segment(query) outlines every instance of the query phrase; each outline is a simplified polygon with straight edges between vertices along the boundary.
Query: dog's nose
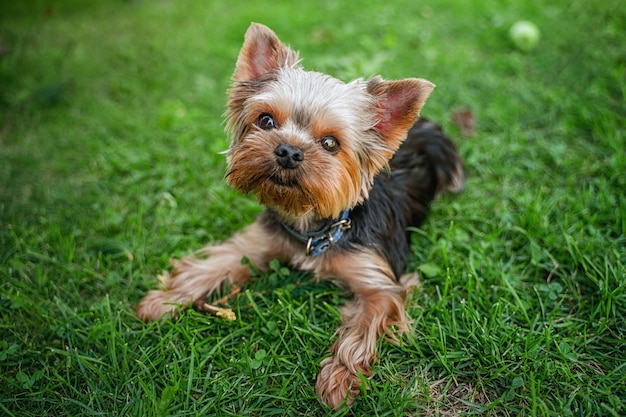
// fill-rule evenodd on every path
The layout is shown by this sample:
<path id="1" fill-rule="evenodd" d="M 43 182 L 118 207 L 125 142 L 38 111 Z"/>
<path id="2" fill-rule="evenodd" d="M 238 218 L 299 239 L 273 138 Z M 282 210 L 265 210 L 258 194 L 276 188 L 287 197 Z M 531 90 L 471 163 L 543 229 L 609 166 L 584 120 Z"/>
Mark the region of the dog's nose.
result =
<path id="1" fill-rule="evenodd" d="M 288 144 L 281 144 L 275 148 L 274 152 L 276 156 L 276 160 L 281 167 L 289 169 L 293 169 L 297 167 L 304 159 L 304 155 L 303 151 L 299 148 Z"/>

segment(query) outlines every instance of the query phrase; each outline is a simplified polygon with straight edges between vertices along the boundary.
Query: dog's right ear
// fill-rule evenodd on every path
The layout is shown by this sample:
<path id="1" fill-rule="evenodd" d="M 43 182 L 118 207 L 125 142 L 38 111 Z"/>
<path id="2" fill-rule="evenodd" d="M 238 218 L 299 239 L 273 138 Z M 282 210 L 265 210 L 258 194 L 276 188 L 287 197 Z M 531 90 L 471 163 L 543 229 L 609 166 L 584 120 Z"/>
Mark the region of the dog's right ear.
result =
<path id="1" fill-rule="evenodd" d="M 256 23 L 252 23 L 246 32 L 243 46 L 241 50 L 237 61 L 233 81 L 238 82 L 251 81 L 272 70 L 279 67 L 297 67 L 299 63 L 298 53 L 283 44 L 271 29 L 264 25 Z"/>

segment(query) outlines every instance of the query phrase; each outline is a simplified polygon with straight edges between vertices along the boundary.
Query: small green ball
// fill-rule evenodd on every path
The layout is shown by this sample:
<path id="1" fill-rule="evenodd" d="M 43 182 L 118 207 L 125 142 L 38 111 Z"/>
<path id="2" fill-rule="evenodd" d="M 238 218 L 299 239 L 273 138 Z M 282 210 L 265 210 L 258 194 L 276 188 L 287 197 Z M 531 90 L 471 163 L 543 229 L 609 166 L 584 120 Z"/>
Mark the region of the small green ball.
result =
<path id="1" fill-rule="evenodd" d="M 516 47 L 525 52 L 529 52 L 536 47 L 540 39 L 540 30 L 535 24 L 529 21 L 519 21 L 512 25 L 508 33 L 511 40 Z"/>

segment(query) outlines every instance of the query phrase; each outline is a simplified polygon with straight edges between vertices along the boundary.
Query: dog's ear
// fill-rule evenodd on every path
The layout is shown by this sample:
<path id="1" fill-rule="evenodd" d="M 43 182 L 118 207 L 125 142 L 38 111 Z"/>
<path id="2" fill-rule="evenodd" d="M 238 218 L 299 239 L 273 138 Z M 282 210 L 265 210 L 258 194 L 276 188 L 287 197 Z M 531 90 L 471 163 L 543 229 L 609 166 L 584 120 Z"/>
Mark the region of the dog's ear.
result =
<path id="1" fill-rule="evenodd" d="M 264 25 L 256 23 L 252 23 L 246 32 L 243 46 L 240 52 L 237 62 L 233 80 L 237 82 L 251 81 L 272 70 L 279 67 L 297 67 L 299 62 L 298 53 L 283 44 L 271 29 Z"/>
<path id="2" fill-rule="evenodd" d="M 406 138 L 408 131 L 412 126 L 417 118 L 422 107 L 435 86 L 428 80 L 412 78 L 390 81 L 386 81 L 379 77 L 374 77 L 367 82 L 367 90 L 376 100 L 377 123 L 374 127 L 382 136 L 389 147 L 395 151 Z"/>

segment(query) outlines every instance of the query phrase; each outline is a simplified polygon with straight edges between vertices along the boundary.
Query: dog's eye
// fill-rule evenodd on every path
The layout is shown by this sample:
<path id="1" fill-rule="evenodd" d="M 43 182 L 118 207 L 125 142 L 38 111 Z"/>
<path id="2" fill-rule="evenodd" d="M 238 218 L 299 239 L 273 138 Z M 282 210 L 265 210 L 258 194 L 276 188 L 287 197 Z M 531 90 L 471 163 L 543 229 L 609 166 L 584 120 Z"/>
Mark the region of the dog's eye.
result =
<path id="1" fill-rule="evenodd" d="M 264 130 L 268 130 L 277 128 L 276 122 L 275 121 L 272 115 L 268 113 L 264 113 L 259 116 L 259 117 L 257 121 L 257 124 L 260 128 Z"/>
<path id="2" fill-rule="evenodd" d="M 328 152 L 333 154 L 338 152 L 340 147 L 339 143 L 335 137 L 331 136 L 326 136 L 321 139 L 321 146 Z"/>

